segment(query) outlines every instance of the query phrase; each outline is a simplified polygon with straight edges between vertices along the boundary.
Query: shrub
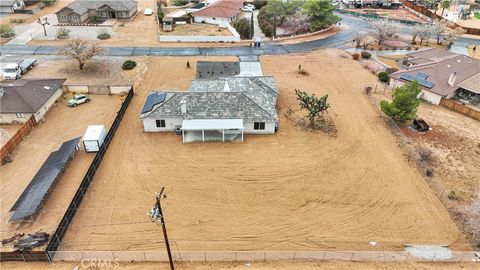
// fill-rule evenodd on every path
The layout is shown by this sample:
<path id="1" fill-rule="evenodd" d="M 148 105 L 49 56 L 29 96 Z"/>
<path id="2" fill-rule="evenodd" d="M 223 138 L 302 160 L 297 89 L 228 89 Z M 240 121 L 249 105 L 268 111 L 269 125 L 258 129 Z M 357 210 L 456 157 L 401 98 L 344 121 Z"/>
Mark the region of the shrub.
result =
<path id="1" fill-rule="evenodd" d="M 352 53 L 352 57 L 354 60 L 358 60 L 360 56 L 358 53 L 354 53 L 353 55 Z"/>
<path id="2" fill-rule="evenodd" d="M 396 68 L 390 67 L 388 68 L 384 71 L 388 74 L 394 73 L 395 72 L 399 70 Z"/>
<path id="3" fill-rule="evenodd" d="M 96 24 L 100 21 L 100 17 L 96 14 L 94 14 L 90 16 L 90 22 L 94 24 Z"/>
<path id="4" fill-rule="evenodd" d="M 41 2 L 47 6 L 53 5 L 55 1 L 56 0 L 42 0 Z"/>
<path id="5" fill-rule="evenodd" d="M 164 17 L 164 13 L 160 8 L 157 12 L 157 17 L 159 21 L 162 21 Z"/>
<path id="6" fill-rule="evenodd" d="M 262 27 L 262 32 L 266 35 L 264 36 L 271 37 L 272 37 L 273 33 L 273 27 L 272 25 L 269 25 L 265 26 L 263 29 Z"/>
<path id="7" fill-rule="evenodd" d="M 101 40 L 105 40 L 111 37 L 111 33 L 110 35 L 106 30 L 102 30 L 98 32 L 97 38 Z"/>
<path id="8" fill-rule="evenodd" d="M 175 0 L 174 3 L 175 6 L 183 6 L 189 3 L 189 0 Z"/>
<path id="9" fill-rule="evenodd" d="M 60 27 L 57 31 L 56 35 L 57 39 L 67 39 L 69 36 L 69 32 L 70 34 L 71 30 L 63 27 Z"/>
<path id="10" fill-rule="evenodd" d="M 371 53 L 370 53 L 366 51 L 362 51 L 361 54 L 362 58 L 367 59 L 369 59 L 371 57 Z"/>
<path id="11" fill-rule="evenodd" d="M 267 0 L 254 0 L 253 3 L 253 4 L 255 7 L 255 9 L 260 9 L 267 4 Z"/>
<path id="12" fill-rule="evenodd" d="M 389 74 L 388 73 L 383 71 L 383 72 L 378 73 L 378 78 L 381 82 L 386 83 L 388 83 L 390 79 L 389 76 Z"/>
<path id="13" fill-rule="evenodd" d="M 131 70 L 136 67 L 136 62 L 132 60 L 127 60 L 123 63 L 122 68 L 124 70 Z"/>
<path id="14" fill-rule="evenodd" d="M 10 19 L 10 23 L 16 23 L 20 24 L 25 22 L 25 19 Z"/>
<path id="15" fill-rule="evenodd" d="M 451 200 L 457 200 L 458 198 L 458 197 L 455 191 L 450 191 L 448 195 L 448 198 Z"/>
<path id="16" fill-rule="evenodd" d="M 1 24 L 0 27 L 0 37 L 3 38 L 10 38 L 16 35 L 12 27 L 8 24 Z"/>
<path id="17" fill-rule="evenodd" d="M 418 152 L 421 158 L 425 163 L 430 164 L 433 160 L 433 155 L 432 151 L 426 148 L 420 147 L 422 148 L 419 148 Z"/>
<path id="18" fill-rule="evenodd" d="M 250 38 L 251 32 L 251 28 L 250 21 L 244 18 L 242 19 L 238 19 L 234 21 L 233 21 L 232 25 L 240 35 L 242 39 L 246 39 Z"/>

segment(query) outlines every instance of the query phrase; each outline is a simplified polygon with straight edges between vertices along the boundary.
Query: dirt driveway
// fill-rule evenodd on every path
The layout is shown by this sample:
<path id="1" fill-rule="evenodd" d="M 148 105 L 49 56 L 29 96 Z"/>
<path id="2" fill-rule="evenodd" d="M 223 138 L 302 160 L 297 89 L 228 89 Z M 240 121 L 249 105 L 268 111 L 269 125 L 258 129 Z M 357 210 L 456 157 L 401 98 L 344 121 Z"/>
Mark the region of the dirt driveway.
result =
<path id="1" fill-rule="evenodd" d="M 364 83 L 376 81 L 376 77 L 348 57 L 340 57 L 338 51 L 330 50 L 301 55 L 261 57 L 264 74 L 275 76 L 281 92 L 279 100 L 280 130 L 276 135 L 260 136 L 247 135 L 245 143 L 182 144 L 181 139 L 173 133 L 144 133 L 139 115 L 147 93 L 153 89 L 187 89 L 196 69 L 185 69 L 186 58 L 152 58 L 147 73 L 130 106 L 108 151 L 85 200 L 63 242 L 62 250 L 164 250 L 161 230 L 149 221 L 146 215 L 154 201 L 154 194 L 165 184 L 168 197 L 164 202 L 167 224 L 174 249 L 184 250 L 308 250 L 331 249 L 345 250 L 402 249 L 405 243 L 453 244 L 466 241 L 443 206 L 414 167 L 410 166 L 394 138 L 365 97 L 360 93 Z M 332 137 L 321 133 L 305 131 L 284 116 L 286 109 L 298 106 L 293 93 L 295 88 L 319 94 L 328 93 L 332 107 L 329 112 L 338 130 L 338 137 Z M 296 72 L 299 63 L 310 73 L 310 77 L 300 77 Z M 373 248 L 368 241 L 376 241 L 377 245 Z M 192 63 L 200 58 L 187 58 Z M 219 58 L 201 58 L 211 60 Z"/>
<path id="2" fill-rule="evenodd" d="M 75 156 L 45 202 L 44 206 L 34 220 L 34 222 L 8 223 L 10 217 L 9 210 L 26 187 L 51 152 L 56 150 L 63 142 L 83 135 L 88 125 L 95 124 L 102 124 L 109 127 L 114 119 L 121 103 L 120 96 L 92 96 L 91 102 L 74 108 L 66 107 L 66 99 L 62 97 L 60 101 L 52 107 L 45 117 L 46 121 L 38 125 L 34 129 L 13 152 L 12 156 L 13 162 L 0 166 L 0 196 L 1 226 L 0 235 L 1 239 L 13 236 L 14 233 L 35 233 L 38 229 L 52 234 L 74 195 L 95 154 L 88 154 L 81 150 Z M 2 246 L 1 251 L 12 249 L 12 245 Z"/>

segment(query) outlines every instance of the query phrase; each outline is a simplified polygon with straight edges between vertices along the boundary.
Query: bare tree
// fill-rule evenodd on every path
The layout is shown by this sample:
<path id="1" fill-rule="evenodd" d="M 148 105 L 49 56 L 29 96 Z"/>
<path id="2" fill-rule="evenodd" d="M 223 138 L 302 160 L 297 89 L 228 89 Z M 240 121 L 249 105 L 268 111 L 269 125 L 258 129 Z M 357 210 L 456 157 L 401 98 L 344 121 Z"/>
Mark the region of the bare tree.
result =
<path id="1" fill-rule="evenodd" d="M 442 41 L 441 39 L 443 36 L 448 30 L 448 23 L 445 21 L 441 21 L 437 22 L 434 22 L 432 25 L 432 35 L 436 38 L 437 44 L 439 44 L 440 45 Z"/>
<path id="2" fill-rule="evenodd" d="M 422 45 L 423 41 L 427 40 L 427 44 L 428 43 L 428 39 L 433 35 L 434 29 L 433 31 L 434 26 L 431 24 L 425 24 L 420 27 L 419 26 L 418 36 L 420 39 L 420 45 Z"/>
<path id="3" fill-rule="evenodd" d="M 78 38 L 69 40 L 65 43 L 64 47 L 60 50 L 59 55 L 64 56 L 70 59 L 74 59 L 78 61 L 79 65 L 79 69 L 82 70 L 87 61 L 93 57 L 99 55 L 103 54 L 103 48 L 96 43 L 86 40 Z"/>
<path id="4" fill-rule="evenodd" d="M 296 35 L 299 31 L 307 31 L 309 26 L 308 22 L 309 16 L 303 12 L 298 11 L 293 14 L 289 16 L 285 19 L 284 25 L 289 28 L 295 30 Z"/>
<path id="5" fill-rule="evenodd" d="M 375 20 L 377 21 L 373 21 L 370 23 L 374 26 L 375 30 L 372 34 L 373 37 L 377 40 L 379 45 L 384 41 L 388 39 L 393 37 L 397 32 L 398 31 L 397 26 L 397 24 L 391 21 L 385 20 Z"/>

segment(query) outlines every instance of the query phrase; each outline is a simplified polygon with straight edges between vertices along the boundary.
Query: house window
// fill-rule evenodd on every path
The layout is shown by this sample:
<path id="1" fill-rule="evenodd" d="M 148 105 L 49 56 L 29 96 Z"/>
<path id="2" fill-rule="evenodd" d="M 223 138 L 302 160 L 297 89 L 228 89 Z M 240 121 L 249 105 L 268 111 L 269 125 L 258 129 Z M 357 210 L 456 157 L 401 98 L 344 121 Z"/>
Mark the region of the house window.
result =
<path id="1" fill-rule="evenodd" d="M 24 114 L 22 113 L 16 113 L 17 118 L 24 118 Z"/>
<path id="2" fill-rule="evenodd" d="M 66 15 L 60 15 L 60 20 L 63 21 L 67 21 L 68 19 Z"/>
<path id="3" fill-rule="evenodd" d="M 265 122 L 254 122 L 254 130 L 265 130 Z"/>
<path id="4" fill-rule="evenodd" d="M 156 127 L 161 128 L 165 128 L 166 126 L 165 120 L 156 120 Z"/>
<path id="5" fill-rule="evenodd" d="M 118 19 L 119 18 L 128 18 L 129 16 L 128 17 L 128 12 L 117 12 Z"/>
<path id="6" fill-rule="evenodd" d="M 104 18 L 108 18 L 108 12 L 104 11 L 99 11 L 97 12 L 99 17 Z"/>
<path id="7" fill-rule="evenodd" d="M 76 16 L 72 16 L 71 18 L 73 22 L 79 22 L 79 18 Z"/>
<path id="8" fill-rule="evenodd" d="M 211 19 L 216 20 L 216 18 L 214 17 Z"/>

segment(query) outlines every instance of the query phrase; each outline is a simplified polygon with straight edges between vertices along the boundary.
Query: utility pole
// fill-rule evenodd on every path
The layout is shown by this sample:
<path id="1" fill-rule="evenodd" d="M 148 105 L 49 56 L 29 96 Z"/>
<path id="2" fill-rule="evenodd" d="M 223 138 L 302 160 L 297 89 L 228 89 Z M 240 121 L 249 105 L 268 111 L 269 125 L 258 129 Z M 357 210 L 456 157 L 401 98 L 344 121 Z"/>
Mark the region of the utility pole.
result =
<path id="1" fill-rule="evenodd" d="M 162 227 L 165 243 L 166 246 L 169 259 L 170 269 L 174 270 L 174 266 L 171 252 L 165 223 L 163 214 L 161 206 L 161 199 L 166 197 L 165 193 L 164 195 L 163 193 L 165 188 L 163 185 L 160 192 L 155 194 L 156 196 L 156 200 L 155 204 L 151 210 L 149 215 L 152 222 L 154 222 L 159 223 Z"/>
<path id="2" fill-rule="evenodd" d="M 42 19 L 44 20 L 43 24 L 40 18 L 38 18 L 37 23 L 39 23 L 41 25 L 42 25 L 44 31 L 44 35 L 47 36 L 46 28 L 45 25 L 50 25 L 49 21 L 48 23 L 48 18 L 46 17 Z"/>

